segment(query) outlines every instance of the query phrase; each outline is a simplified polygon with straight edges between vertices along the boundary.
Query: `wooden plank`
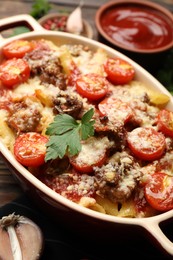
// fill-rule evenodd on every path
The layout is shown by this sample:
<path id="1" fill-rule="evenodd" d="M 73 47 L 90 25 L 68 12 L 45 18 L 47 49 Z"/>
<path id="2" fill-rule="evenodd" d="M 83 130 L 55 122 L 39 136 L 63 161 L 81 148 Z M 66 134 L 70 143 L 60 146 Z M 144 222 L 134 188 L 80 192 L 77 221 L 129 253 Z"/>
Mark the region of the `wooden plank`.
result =
<path id="1" fill-rule="evenodd" d="M 10 202 L 23 194 L 23 192 L 21 188 L 18 183 L 17 183 L 15 179 L 10 171 L 4 163 L 0 156 L 0 206 L 2 206 Z"/>

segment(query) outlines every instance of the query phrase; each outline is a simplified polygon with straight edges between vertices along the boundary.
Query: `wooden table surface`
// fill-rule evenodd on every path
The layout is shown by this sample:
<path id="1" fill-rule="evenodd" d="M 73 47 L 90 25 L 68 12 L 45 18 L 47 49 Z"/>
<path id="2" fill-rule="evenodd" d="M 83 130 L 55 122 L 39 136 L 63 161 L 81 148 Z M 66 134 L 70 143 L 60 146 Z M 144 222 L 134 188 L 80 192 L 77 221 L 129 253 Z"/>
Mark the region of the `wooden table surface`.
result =
<path id="1" fill-rule="evenodd" d="M 0 206 L 2 206 L 22 195 L 23 193 L 22 189 L 19 186 L 6 166 L 0 158 Z M 18 0 L 10 0 L 12 1 L 4 0 L 0 0 L 0 19 L 14 15 L 23 14 L 29 14 L 31 10 L 33 1 L 25 0 L 26 1 Z M 108 1 L 104 0 L 85 0 L 82 10 L 83 12 L 83 18 L 87 20 L 91 24 L 94 31 L 94 39 L 96 40 L 98 39 L 97 32 L 95 26 L 94 20 L 95 14 L 99 6 Z M 68 11 L 72 11 L 76 7 L 80 0 L 65 0 L 63 1 L 55 0 L 53 1 L 49 1 L 52 6 L 51 10 L 48 12 L 54 12 L 64 10 Z M 162 4 L 169 9 L 173 11 L 173 0 L 162 0 L 153 2 L 158 2 Z"/>

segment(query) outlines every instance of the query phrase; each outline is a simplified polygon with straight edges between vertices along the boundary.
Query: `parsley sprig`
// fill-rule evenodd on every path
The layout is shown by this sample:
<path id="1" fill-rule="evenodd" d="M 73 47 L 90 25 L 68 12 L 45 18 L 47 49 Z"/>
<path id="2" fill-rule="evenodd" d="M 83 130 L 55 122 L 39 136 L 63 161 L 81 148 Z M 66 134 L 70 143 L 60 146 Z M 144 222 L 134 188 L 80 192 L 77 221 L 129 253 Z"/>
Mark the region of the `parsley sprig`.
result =
<path id="1" fill-rule="evenodd" d="M 37 19 L 41 18 L 43 16 L 48 13 L 51 8 L 51 3 L 50 5 L 49 0 L 34 0 L 32 5 L 32 9 L 31 10 L 30 15 Z"/>
<path id="2" fill-rule="evenodd" d="M 58 158 L 63 158 L 66 153 L 69 153 L 70 155 L 74 155 L 78 154 L 81 150 L 81 140 L 85 140 L 90 137 L 94 135 L 94 126 L 93 126 L 95 122 L 92 118 L 92 117 L 94 113 L 94 109 L 92 107 L 90 110 L 85 113 L 80 121 L 75 120 L 73 117 L 67 114 L 60 114 L 56 116 L 55 116 L 54 120 L 48 127 L 45 133 L 51 137 L 46 145 L 47 149 L 46 154 L 45 161 Z"/>

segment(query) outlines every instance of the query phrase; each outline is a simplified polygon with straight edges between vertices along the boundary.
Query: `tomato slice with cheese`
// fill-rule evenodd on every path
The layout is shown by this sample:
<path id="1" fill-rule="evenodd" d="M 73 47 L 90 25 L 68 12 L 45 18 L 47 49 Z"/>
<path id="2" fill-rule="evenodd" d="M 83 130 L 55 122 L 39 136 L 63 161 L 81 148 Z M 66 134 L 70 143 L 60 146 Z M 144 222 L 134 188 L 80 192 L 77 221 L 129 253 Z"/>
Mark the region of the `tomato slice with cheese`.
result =
<path id="1" fill-rule="evenodd" d="M 160 111 L 158 115 L 158 129 L 166 135 L 170 137 L 173 137 L 173 112 L 168 110 L 167 110 L 164 109 Z"/>
<path id="2" fill-rule="evenodd" d="M 151 174 L 150 181 L 146 184 L 145 189 L 145 195 L 146 199 L 151 206 L 157 210 L 162 211 L 167 211 L 173 209 L 173 198 L 172 193 L 173 195 L 173 176 L 168 176 L 166 173 L 162 172 L 157 172 L 152 175 Z"/>
<path id="3" fill-rule="evenodd" d="M 154 128 L 150 127 L 138 127 L 128 133 L 127 138 L 127 142 L 130 149 L 135 156 L 140 159 L 150 161 L 159 159 L 163 154 L 165 150 L 166 146 L 165 136 L 161 133 L 156 131 Z"/>
<path id="4" fill-rule="evenodd" d="M 118 58 L 108 58 L 105 64 L 104 65 L 105 72 L 107 73 L 107 79 L 114 84 L 119 84 L 121 85 L 129 83 L 134 77 L 135 73 L 135 71 L 132 65 L 128 62 L 122 59 Z"/>
<path id="5" fill-rule="evenodd" d="M 105 77 L 99 75 L 97 74 L 92 73 L 84 75 L 83 75 L 79 77 L 76 81 L 76 89 L 79 94 L 84 97 L 89 99 L 90 100 L 98 100 L 104 97 L 107 93 L 109 84 Z"/>
<path id="6" fill-rule="evenodd" d="M 15 141 L 14 146 L 14 153 L 15 157 L 22 165 L 30 167 L 36 167 L 42 165 L 44 162 L 46 151 L 46 143 L 48 142 L 48 138 L 38 133 L 33 132 L 30 132 L 26 133 L 19 135 Z"/>
<path id="7" fill-rule="evenodd" d="M 5 57 L 9 59 L 10 57 L 10 59 L 15 57 L 16 58 L 23 58 L 26 53 L 30 52 L 34 49 L 35 45 L 32 41 L 23 40 L 21 39 L 22 40 L 17 40 L 13 41 L 10 43 L 4 46 L 2 50 Z"/>
<path id="8" fill-rule="evenodd" d="M 70 157 L 70 162 L 75 169 L 80 172 L 86 173 L 90 173 L 93 172 L 93 167 L 99 166 L 97 167 L 99 167 L 103 165 L 107 157 L 107 155 L 106 154 L 109 146 L 109 142 L 107 138 L 106 137 L 102 138 L 98 138 L 92 137 L 82 142 L 82 148 L 78 155 Z"/>
<path id="9" fill-rule="evenodd" d="M 111 122 L 118 122 L 124 124 L 128 122 L 132 116 L 133 114 L 133 112 L 129 104 L 125 102 L 124 102 L 117 98 L 109 97 L 110 98 L 106 98 L 98 104 L 98 108 L 101 114 L 101 116 L 107 116 Z"/>
<path id="10" fill-rule="evenodd" d="M 13 88 L 12 87 L 21 83 L 27 81 L 30 75 L 30 68 L 28 64 L 25 60 L 21 59 L 20 59 L 15 58 L 4 61 L 0 66 L 0 79 L 5 86 L 9 88 Z"/>

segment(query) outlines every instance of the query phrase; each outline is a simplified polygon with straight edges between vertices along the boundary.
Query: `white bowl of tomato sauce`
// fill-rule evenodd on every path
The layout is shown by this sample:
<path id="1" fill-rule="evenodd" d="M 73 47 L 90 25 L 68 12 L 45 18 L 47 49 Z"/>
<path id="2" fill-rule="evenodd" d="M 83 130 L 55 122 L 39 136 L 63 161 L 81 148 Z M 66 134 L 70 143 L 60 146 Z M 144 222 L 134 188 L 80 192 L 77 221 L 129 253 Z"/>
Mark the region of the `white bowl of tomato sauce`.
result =
<path id="1" fill-rule="evenodd" d="M 128 0 L 126 1 L 119 0 L 117 1 L 111 1 L 101 6 L 96 13 L 95 20 L 96 26 L 102 41 L 121 51 L 135 60 L 140 64 L 151 71 L 155 70 L 164 54 L 173 47 L 173 16 L 171 12 L 160 4 L 149 1 Z"/>

